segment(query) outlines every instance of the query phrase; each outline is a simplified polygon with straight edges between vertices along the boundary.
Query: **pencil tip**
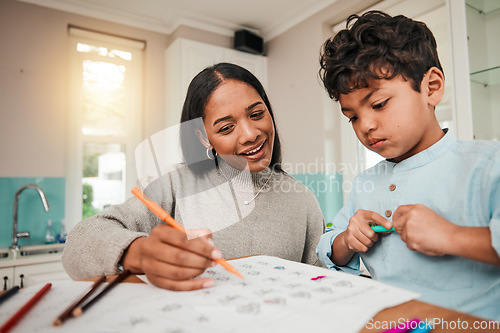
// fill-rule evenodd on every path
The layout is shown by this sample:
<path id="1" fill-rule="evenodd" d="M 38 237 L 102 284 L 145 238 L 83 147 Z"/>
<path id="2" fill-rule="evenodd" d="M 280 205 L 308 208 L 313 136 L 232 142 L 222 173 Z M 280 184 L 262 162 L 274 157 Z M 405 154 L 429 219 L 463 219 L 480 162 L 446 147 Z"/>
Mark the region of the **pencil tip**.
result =
<path id="1" fill-rule="evenodd" d="M 234 274 L 243 279 L 245 278 L 233 267 L 232 268 L 230 271 Z"/>
<path id="2" fill-rule="evenodd" d="M 53 326 L 60 326 L 62 322 L 60 319 L 56 319 L 53 323 Z"/>
<path id="3" fill-rule="evenodd" d="M 81 315 L 83 311 L 82 310 L 79 306 L 78 308 L 74 309 L 72 313 L 74 317 L 77 317 Z"/>

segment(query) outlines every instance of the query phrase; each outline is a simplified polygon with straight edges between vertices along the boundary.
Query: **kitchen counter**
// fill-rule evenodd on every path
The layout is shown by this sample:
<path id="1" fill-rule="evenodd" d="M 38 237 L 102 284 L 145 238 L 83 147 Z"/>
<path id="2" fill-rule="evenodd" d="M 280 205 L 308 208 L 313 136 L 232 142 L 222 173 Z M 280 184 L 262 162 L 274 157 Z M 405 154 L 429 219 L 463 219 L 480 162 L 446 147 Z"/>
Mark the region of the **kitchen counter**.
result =
<path id="1" fill-rule="evenodd" d="M 0 268 L 21 266 L 61 261 L 62 252 L 64 248 L 64 244 L 41 244 L 37 245 L 22 246 L 20 250 L 16 254 L 9 248 L 0 248 Z"/>

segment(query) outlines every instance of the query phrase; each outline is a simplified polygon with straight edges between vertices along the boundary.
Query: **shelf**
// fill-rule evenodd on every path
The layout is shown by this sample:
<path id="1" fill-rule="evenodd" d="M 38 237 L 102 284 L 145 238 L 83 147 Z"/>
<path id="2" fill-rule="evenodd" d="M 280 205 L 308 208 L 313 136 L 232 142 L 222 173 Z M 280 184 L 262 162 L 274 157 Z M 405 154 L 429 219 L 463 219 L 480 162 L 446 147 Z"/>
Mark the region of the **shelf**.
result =
<path id="1" fill-rule="evenodd" d="M 478 12 L 478 13 L 487 15 L 488 14 L 500 9 L 500 1 L 496 0 L 466 0 L 466 5 L 472 8 Z"/>
<path id="2" fill-rule="evenodd" d="M 500 84 L 500 66 L 496 66 L 491 68 L 479 71 L 474 72 L 470 74 L 471 81 L 486 86 L 491 86 Z"/>

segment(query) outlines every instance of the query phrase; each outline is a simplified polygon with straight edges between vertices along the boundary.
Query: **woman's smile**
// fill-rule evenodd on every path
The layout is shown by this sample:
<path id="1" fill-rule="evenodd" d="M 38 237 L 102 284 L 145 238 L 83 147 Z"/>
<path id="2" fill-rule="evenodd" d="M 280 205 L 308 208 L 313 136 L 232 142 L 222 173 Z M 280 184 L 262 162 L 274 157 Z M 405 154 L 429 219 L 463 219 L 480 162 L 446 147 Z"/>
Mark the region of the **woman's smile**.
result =
<path id="1" fill-rule="evenodd" d="M 244 152 L 243 152 L 239 154 L 243 156 L 246 158 L 254 160 L 257 159 L 261 158 L 265 153 L 265 149 L 261 149 L 264 147 L 264 143 L 268 140 L 265 140 L 255 148 L 253 149 L 248 150 Z"/>

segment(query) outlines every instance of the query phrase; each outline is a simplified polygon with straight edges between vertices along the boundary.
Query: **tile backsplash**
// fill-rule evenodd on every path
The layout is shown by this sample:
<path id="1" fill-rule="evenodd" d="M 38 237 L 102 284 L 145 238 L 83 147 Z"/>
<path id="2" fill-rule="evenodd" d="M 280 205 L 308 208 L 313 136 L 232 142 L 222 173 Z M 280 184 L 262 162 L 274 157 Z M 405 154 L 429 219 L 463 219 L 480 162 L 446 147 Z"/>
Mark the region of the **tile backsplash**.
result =
<path id="1" fill-rule="evenodd" d="M 10 246 L 12 241 L 13 208 L 14 204 L 14 196 L 18 189 L 27 184 L 36 184 L 44 191 L 49 205 L 49 212 L 45 212 L 40 196 L 36 190 L 29 188 L 24 190 L 19 197 L 18 210 L 18 232 L 30 232 L 30 238 L 19 239 L 19 245 L 23 245 L 40 244 L 45 242 L 45 236 L 47 221 L 51 219 L 55 233 L 59 235 L 61 228 L 61 224 L 65 216 L 65 178 L 61 177 L 16 177 L 0 178 L 0 247 Z"/>
<path id="2" fill-rule="evenodd" d="M 342 175 L 338 173 L 305 173 L 301 174 L 290 174 L 296 179 L 310 189 L 314 193 L 317 198 L 325 220 L 325 224 L 330 223 L 343 205 Z"/>
<path id="3" fill-rule="evenodd" d="M 18 223 L 18 232 L 28 231 L 32 237 L 19 239 L 19 245 L 44 244 L 47 221 L 52 220 L 54 231 L 59 235 L 61 228 L 61 224 L 65 216 L 65 179 L 61 177 L 14 177 L 4 178 L 0 177 L 0 247 L 7 247 L 11 245 L 12 233 L 13 205 L 15 194 L 19 188 L 27 184 L 36 184 L 44 191 L 50 208 L 49 212 L 45 212 L 39 195 L 35 189 L 27 189 L 22 192 L 19 198 Z M 292 174 L 292 176 L 305 185 L 316 195 L 326 223 L 330 223 L 343 204 L 342 183 L 342 176 L 337 173 L 307 173 L 305 174 Z"/>

